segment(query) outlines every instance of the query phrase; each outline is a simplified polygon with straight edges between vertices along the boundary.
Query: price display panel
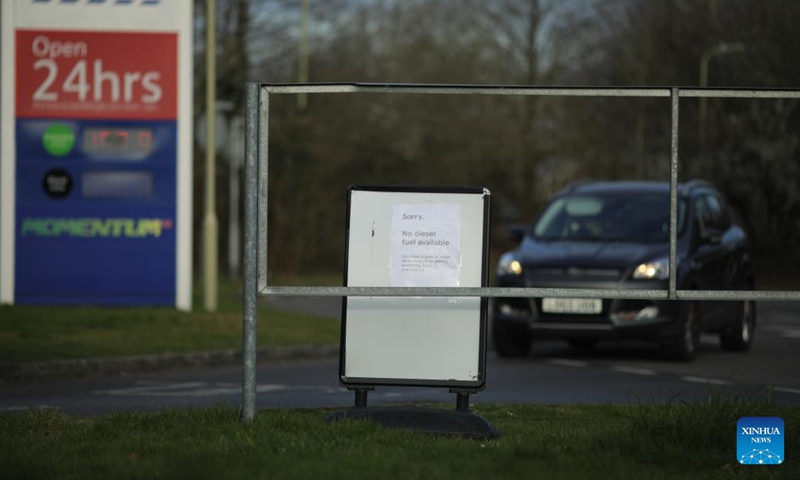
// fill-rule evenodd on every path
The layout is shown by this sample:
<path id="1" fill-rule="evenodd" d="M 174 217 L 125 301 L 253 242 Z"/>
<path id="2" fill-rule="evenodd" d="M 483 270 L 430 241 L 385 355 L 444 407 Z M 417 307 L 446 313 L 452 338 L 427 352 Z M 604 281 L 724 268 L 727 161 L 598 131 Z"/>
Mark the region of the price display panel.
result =
<path id="1" fill-rule="evenodd" d="M 153 150 L 153 128 L 142 128 L 99 126 L 84 128 L 82 138 L 82 150 L 87 156 L 112 159 L 130 159 L 134 160 L 146 158 Z"/>

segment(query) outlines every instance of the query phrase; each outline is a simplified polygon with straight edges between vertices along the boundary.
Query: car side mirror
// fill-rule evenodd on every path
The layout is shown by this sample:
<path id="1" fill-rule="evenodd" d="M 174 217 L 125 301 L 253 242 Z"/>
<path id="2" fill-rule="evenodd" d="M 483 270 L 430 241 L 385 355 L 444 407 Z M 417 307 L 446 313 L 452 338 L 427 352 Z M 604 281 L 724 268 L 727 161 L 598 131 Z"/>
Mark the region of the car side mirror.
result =
<path id="1" fill-rule="evenodd" d="M 722 233 L 715 229 L 708 229 L 703 231 L 701 235 L 701 239 L 702 243 L 713 245 L 718 245 L 722 243 Z"/>
<path id="2" fill-rule="evenodd" d="M 509 239 L 516 244 L 521 243 L 526 234 L 528 229 L 527 225 L 518 224 L 510 226 L 508 230 L 509 234 Z"/>

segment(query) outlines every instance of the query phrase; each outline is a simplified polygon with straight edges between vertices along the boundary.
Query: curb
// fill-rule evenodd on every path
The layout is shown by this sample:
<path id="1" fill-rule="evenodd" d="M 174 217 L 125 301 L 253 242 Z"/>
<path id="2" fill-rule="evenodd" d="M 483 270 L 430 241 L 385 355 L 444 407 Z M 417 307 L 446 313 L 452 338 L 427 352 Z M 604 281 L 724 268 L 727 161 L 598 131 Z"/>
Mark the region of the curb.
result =
<path id="1" fill-rule="evenodd" d="M 0 366 L 0 382 L 16 382 L 58 377 L 78 377 L 96 375 L 117 375 L 131 373 L 153 372 L 192 367 L 233 365 L 242 362 L 242 350 L 220 350 L 215 351 L 137 355 L 122 357 L 78 359 L 47 362 L 37 362 Z M 257 350 L 257 362 L 328 358 L 338 356 L 340 344 L 285 346 L 278 346 Z"/>

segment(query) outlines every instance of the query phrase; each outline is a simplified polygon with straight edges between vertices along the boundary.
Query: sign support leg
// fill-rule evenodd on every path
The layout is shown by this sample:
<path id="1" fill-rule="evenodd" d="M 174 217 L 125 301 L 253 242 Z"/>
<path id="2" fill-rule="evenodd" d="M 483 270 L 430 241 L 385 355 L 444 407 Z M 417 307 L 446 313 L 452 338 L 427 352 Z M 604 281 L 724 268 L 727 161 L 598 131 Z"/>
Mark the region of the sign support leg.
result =
<path id="1" fill-rule="evenodd" d="M 355 388 L 350 386 L 347 390 L 351 390 L 355 392 L 354 408 L 366 408 L 368 399 L 368 392 L 375 389 L 374 387 L 369 386 L 365 387 L 359 387 Z"/>
<path id="2" fill-rule="evenodd" d="M 469 412 L 469 396 L 478 392 L 474 390 L 460 389 L 450 389 L 450 393 L 454 393 L 457 395 L 456 400 L 456 410 L 458 411 Z"/>

